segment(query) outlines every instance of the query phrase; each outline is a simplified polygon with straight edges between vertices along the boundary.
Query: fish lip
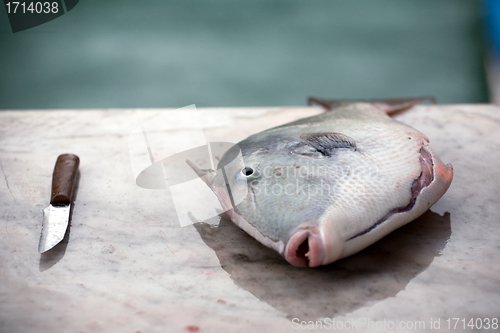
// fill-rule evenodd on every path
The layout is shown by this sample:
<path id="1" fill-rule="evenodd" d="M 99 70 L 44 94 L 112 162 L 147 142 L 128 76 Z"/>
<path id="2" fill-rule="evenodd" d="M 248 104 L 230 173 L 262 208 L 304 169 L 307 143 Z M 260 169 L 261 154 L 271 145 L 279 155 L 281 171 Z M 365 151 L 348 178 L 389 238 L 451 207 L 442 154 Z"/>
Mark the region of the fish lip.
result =
<path id="1" fill-rule="evenodd" d="M 326 257 L 326 248 L 321 233 L 317 227 L 309 227 L 296 230 L 289 239 L 283 253 L 284 258 L 292 265 L 298 267 L 316 267 L 324 264 Z M 303 247 L 305 243 L 306 248 Z"/>

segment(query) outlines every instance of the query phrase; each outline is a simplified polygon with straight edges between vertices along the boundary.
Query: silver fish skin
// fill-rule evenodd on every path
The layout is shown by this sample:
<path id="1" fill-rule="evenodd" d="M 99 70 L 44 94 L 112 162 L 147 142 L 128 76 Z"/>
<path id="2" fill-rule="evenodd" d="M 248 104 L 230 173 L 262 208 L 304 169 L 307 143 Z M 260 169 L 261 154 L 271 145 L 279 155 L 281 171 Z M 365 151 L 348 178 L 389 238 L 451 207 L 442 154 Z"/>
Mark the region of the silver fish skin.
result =
<path id="1" fill-rule="evenodd" d="M 238 143 L 236 147 L 242 158 L 235 159 L 235 151 L 229 151 L 220 159 L 218 171 L 195 169 L 217 196 L 223 208 L 234 223 L 261 243 L 277 251 L 292 265 L 306 267 L 325 265 L 358 252 L 424 213 L 446 192 L 453 178 L 452 164 L 445 165 L 430 148 L 428 138 L 414 128 L 394 120 L 376 104 L 366 103 L 348 103 L 322 114 L 293 122 L 255 134 Z"/>

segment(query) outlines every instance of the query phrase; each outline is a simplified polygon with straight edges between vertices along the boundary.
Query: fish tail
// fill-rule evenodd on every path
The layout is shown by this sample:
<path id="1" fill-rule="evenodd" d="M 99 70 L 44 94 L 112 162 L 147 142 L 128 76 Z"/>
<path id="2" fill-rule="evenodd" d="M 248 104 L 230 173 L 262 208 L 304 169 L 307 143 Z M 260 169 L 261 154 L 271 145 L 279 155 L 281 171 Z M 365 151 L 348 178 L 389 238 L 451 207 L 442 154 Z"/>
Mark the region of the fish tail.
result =
<path id="1" fill-rule="evenodd" d="M 312 105 L 316 104 L 322 106 L 328 111 L 335 109 L 341 105 L 354 103 L 358 102 L 362 102 L 374 104 L 377 107 L 385 112 L 390 115 L 405 111 L 409 109 L 418 104 L 425 102 L 431 102 L 432 104 L 436 104 L 436 98 L 432 96 L 422 96 L 424 97 L 406 98 L 376 99 L 325 99 L 313 97 L 308 98 L 308 105 Z"/>

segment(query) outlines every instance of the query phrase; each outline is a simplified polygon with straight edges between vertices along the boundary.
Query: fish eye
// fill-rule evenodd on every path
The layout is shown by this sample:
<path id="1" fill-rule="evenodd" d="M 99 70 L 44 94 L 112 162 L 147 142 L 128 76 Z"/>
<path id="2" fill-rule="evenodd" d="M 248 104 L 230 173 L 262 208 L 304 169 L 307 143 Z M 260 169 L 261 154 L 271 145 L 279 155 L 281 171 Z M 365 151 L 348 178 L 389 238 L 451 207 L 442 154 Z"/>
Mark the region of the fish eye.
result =
<path id="1" fill-rule="evenodd" d="M 256 179 L 259 178 L 259 172 L 255 168 L 247 166 L 244 166 L 238 173 L 238 178 L 248 180 L 246 181 L 251 181 Z"/>
<path id="2" fill-rule="evenodd" d="M 249 167 L 244 167 L 241 171 L 241 172 L 245 177 L 249 177 L 253 175 L 254 175 L 255 171 L 253 168 Z"/>

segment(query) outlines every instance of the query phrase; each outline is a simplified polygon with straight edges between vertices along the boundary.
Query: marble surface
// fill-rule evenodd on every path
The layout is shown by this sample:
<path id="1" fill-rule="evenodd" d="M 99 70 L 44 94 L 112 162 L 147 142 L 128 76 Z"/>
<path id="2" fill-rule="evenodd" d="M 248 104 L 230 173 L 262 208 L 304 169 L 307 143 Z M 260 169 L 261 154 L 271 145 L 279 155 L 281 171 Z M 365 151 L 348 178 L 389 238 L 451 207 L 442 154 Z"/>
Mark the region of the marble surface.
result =
<path id="1" fill-rule="evenodd" d="M 387 323 L 419 327 L 413 331 L 440 331 L 431 327 L 439 318 L 441 331 L 447 331 L 447 318 L 500 318 L 500 209 L 498 168 L 500 164 L 500 107 L 489 105 L 439 105 L 417 107 L 395 117 L 427 135 L 435 152 L 455 169 L 454 181 L 445 196 L 419 219 L 400 229 L 358 254 L 325 267 L 312 270 L 292 267 L 273 251 L 262 246 L 232 224 L 224 213 L 186 227 L 180 227 L 169 190 L 150 190 L 136 186 L 128 152 L 127 139 L 129 133 L 144 122 L 171 110 L 4 111 L 0 113 L 0 165 L 3 178 L 0 183 L 0 332 L 256 332 L 296 332 L 297 320 L 333 319 L 344 324 L 354 321 L 363 332 L 362 322 Z M 80 176 L 70 228 L 63 242 L 42 256 L 37 252 L 43 209 L 48 204 L 52 169 L 57 155 L 68 152 L 76 154 L 81 158 Z M 215 121 L 204 133 L 210 140 L 236 142 L 258 131 L 321 112 L 320 108 L 240 108 L 200 109 L 212 114 Z M 189 135 L 189 127 L 171 130 Z"/>

